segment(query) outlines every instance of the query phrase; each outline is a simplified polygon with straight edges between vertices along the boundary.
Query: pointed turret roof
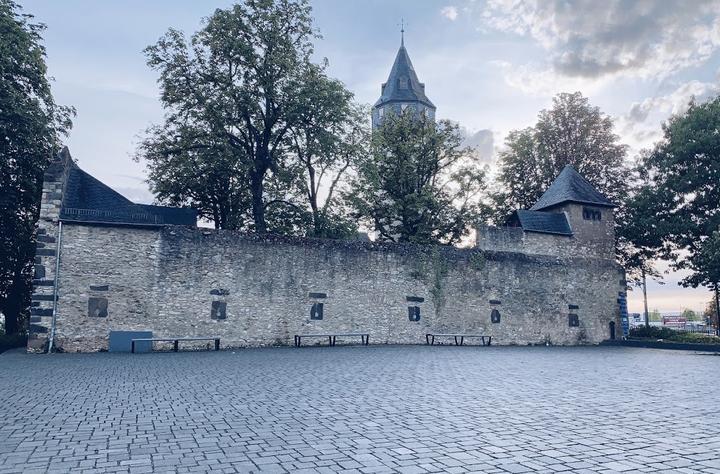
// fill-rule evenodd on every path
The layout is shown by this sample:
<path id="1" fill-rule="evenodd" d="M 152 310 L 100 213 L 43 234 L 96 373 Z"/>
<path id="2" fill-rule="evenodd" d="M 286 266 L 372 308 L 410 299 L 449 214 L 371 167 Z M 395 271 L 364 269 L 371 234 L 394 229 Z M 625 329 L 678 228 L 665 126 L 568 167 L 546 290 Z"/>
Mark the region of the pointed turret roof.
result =
<path id="1" fill-rule="evenodd" d="M 594 188 L 593 185 L 582 176 L 570 165 L 566 165 L 560 174 L 552 184 L 530 210 L 537 211 L 543 210 L 566 202 L 571 202 L 606 207 L 615 207 L 615 205 L 605 196 Z"/>
<path id="2" fill-rule="evenodd" d="M 419 80 L 411 62 L 403 41 L 401 44 L 387 82 L 382 85 L 382 94 L 374 106 L 377 107 L 389 102 L 420 102 L 431 108 L 435 109 L 435 106 L 425 94 L 424 85 Z"/>

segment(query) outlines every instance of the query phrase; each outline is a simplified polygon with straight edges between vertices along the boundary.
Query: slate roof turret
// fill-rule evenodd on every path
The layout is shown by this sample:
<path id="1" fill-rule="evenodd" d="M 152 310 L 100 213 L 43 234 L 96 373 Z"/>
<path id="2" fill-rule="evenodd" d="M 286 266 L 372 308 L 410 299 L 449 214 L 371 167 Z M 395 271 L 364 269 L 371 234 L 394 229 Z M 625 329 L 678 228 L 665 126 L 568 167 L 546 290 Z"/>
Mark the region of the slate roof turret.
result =
<path id="1" fill-rule="evenodd" d="M 540 211 L 561 204 L 568 202 L 598 206 L 603 207 L 617 207 L 608 198 L 594 188 L 593 185 L 582 176 L 570 165 L 566 165 L 560 174 L 552 184 L 535 204 L 531 207 L 530 211 Z"/>

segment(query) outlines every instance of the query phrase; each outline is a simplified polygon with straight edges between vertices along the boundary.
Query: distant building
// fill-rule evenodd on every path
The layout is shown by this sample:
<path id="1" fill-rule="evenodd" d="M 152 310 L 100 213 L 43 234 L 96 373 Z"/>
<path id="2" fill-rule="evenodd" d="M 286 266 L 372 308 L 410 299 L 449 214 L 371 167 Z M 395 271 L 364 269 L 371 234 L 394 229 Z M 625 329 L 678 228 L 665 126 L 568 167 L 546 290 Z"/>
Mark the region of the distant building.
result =
<path id="1" fill-rule="evenodd" d="M 409 108 L 419 114 L 423 114 L 434 120 L 436 108 L 425 93 L 425 85 L 419 81 L 405 46 L 403 39 L 387 81 L 381 87 L 381 96 L 374 105 L 372 111 L 372 124 L 374 128 L 380 125 L 387 113 L 399 113 Z"/>

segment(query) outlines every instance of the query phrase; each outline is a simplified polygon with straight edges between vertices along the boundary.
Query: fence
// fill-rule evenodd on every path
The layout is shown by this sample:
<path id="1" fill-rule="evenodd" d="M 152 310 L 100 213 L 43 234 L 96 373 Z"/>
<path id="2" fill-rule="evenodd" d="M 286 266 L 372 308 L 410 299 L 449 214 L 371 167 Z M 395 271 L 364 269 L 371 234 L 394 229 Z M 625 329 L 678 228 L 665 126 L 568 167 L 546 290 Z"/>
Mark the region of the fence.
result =
<path id="1" fill-rule="evenodd" d="M 122 210 L 98 210 L 92 209 L 62 208 L 61 218 L 72 220 L 83 220 L 117 222 L 117 221 L 147 224 L 163 224 L 163 218 L 158 215 L 147 213 Z"/>

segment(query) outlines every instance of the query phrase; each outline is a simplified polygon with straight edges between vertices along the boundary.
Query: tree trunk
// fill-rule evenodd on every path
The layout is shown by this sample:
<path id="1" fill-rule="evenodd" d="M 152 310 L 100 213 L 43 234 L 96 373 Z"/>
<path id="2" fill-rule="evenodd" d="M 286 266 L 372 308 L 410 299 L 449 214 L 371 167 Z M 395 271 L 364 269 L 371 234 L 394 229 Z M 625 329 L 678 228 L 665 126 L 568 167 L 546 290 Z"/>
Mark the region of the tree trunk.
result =
<path id="1" fill-rule="evenodd" d="M 4 324 L 5 333 L 9 335 L 17 334 L 20 330 L 20 319 L 21 313 L 25 305 L 25 301 L 29 290 L 27 286 L 26 278 L 22 271 L 16 271 L 12 283 L 8 289 L 4 307 L 5 325 Z"/>
<path id="2" fill-rule="evenodd" d="M 11 335 L 18 333 L 18 322 L 19 316 L 16 305 L 12 305 L 10 301 L 7 302 L 10 303 L 6 307 L 4 315 L 4 329 L 6 334 Z"/>
<path id="3" fill-rule="evenodd" d="M 645 326 L 649 328 L 649 315 L 648 308 L 647 293 L 646 278 L 646 274 L 644 270 L 642 270 L 642 284 L 643 288 L 644 306 L 644 314 Z"/>
<path id="4" fill-rule="evenodd" d="M 251 175 L 251 184 L 252 208 L 255 231 L 259 234 L 263 234 L 267 233 L 267 228 L 265 220 L 264 193 L 264 173 L 256 170 Z"/>

